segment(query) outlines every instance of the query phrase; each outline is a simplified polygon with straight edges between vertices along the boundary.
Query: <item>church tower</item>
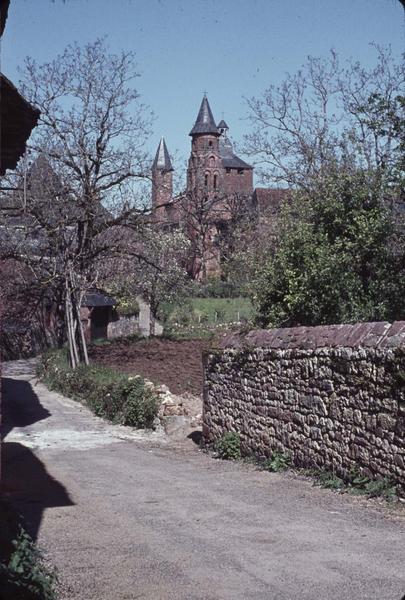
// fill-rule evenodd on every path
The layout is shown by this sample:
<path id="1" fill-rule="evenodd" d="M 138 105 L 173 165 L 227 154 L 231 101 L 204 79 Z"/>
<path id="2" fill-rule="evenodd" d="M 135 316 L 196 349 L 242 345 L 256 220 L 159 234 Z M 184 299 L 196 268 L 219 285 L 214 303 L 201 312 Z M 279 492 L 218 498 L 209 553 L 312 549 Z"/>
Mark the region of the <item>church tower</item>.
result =
<path id="1" fill-rule="evenodd" d="M 189 135 L 192 137 L 191 149 L 191 153 L 188 164 L 187 179 L 187 191 L 190 193 L 202 193 L 212 195 L 216 193 L 220 187 L 220 183 L 222 164 L 219 149 L 219 141 L 220 133 L 217 127 L 206 95 L 204 95 L 195 123 Z"/>
<path id="2" fill-rule="evenodd" d="M 166 209 L 166 205 L 172 201 L 173 187 L 173 168 L 164 138 L 162 137 L 159 144 L 152 167 L 152 210 L 155 220 L 164 220 Z"/>

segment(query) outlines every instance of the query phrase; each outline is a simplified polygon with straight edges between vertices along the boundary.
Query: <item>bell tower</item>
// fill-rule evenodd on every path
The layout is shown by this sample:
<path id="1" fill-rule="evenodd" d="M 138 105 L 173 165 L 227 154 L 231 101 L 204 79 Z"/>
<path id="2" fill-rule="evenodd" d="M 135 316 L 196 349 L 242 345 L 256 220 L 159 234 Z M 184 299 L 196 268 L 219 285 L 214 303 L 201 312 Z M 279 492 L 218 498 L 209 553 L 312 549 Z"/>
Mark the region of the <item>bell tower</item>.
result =
<path id="1" fill-rule="evenodd" d="M 156 220 L 163 220 L 166 210 L 166 205 L 172 201 L 173 187 L 173 168 L 164 138 L 162 137 L 159 144 L 152 167 L 152 211 Z"/>
<path id="2" fill-rule="evenodd" d="M 222 165 L 219 150 L 219 141 L 220 133 L 217 127 L 206 95 L 204 95 L 195 123 L 189 135 L 192 137 L 191 148 L 191 153 L 188 164 L 187 179 L 187 191 L 190 193 L 202 193 L 211 195 L 217 192 L 220 188 L 221 182 Z"/>

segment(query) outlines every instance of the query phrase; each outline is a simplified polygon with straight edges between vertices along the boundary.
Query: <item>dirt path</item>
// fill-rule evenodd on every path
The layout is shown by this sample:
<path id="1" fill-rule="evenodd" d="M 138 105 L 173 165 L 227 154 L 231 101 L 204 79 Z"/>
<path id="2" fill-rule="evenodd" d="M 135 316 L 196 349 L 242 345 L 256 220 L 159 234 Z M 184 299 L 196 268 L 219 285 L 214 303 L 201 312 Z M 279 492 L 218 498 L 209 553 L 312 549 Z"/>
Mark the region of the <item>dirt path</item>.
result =
<path id="1" fill-rule="evenodd" d="M 398 514 L 374 504 L 368 507 L 364 501 L 312 487 L 310 483 L 287 475 L 263 473 L 239 464 L 214 461 L 191 444 L 173 447 L 161 436 L 141 434 L 105 423 L 77 404 L 34 383 L 31 374 L 24 375 L 21 366 L 17 371 L 7 366 L 3 388 L 6 467 L 5 485 L 10 496 L 24 514 L 31 530 L 59 568 L 63 583 L 62 600 L 112 600 L 137 599 L 160 600 L 343 600 L 399 600 L 405 591 L 405 520 Z"/>

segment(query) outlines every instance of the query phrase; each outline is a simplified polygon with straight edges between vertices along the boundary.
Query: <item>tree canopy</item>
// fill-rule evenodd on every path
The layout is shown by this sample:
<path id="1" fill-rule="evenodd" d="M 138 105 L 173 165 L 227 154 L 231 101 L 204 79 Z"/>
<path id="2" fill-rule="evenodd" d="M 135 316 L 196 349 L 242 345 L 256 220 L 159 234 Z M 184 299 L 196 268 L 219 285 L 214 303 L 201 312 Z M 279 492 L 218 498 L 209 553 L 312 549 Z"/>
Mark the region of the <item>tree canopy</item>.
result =
<path id="1" fill-rule="evenodd" d="M 263 181 L 289 188 L 291 199 L 285 206 L 282 220 L 275 236 L 263 251 L 256 269 L 253 295 L 258 311 L 258 321 L 265 326 L 311 325 L 372 320 L 405 318 L 404 290 L 405 262 L 404 174 L 405 106 L 403 92 L 405 77 L 404 62 L 395 60 L 389 48 L 376 48 L 377 59 L 374 67 L 365 70 L 359 63 L 350 62 L 342 66 L 335 51 L 326 59 L 310 58 L 296 74 L 288 75 L 280 86 L 270 86 L 262 96 L 248 100 L 252 130 L 246 139 L 246 149 L 259 162 Z"/>

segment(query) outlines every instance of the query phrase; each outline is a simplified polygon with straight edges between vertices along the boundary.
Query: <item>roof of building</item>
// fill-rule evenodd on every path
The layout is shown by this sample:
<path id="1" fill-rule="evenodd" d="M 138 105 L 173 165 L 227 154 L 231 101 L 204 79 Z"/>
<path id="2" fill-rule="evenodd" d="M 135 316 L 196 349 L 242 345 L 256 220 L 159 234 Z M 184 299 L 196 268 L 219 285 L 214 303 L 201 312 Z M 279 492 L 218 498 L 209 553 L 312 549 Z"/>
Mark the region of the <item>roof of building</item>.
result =
<path id="1" fill-rule="evenodd" d="M 218 129 L 216 124 L 206 95 L 204 95 L 195 123 L 189 135 L 192 136 L 200 134 L 212 134 L 219 135 Z"/>
<path id="2" fill-rule="evenodd" d="M 117 301 L 112 297 L 108 295 L 104 292 L 96 289 L 92 289 L 85 294 L 81 303 L 82 306 L 87 307 L 96 307 L 113 306 L 117 304 Z"/>
<path id="3" fill-rule="evenodd" d="M 152 168 L 155 169 L 167 172 L 174 170 L 171 161 L 164 138 L 162 137 L 159 144 L 155 157 Z"/>
<path id="4" fill-rule="evenodd" d="M 217 129 L 229 129 L 229 128 L 226 122 L 222 119 L 219 123 L 217 127 L 219 128 Z"/>
<path id="5" fill-rule="evenodd" d="M 2 125 L 0 152 L 0 175 L 3 175 L 7 169 L 15 169 L 19 158 L 25 153 L 26 142 L 37 122 L 39 117 L 40 111 L 29 104 L 21 95 L 16 88 L 8 78 L 1 74 L 0 79 L 1 109 L 0 118 Z"/>
<path id="6" fill-rule="evenodd" d="M 0 95 L 1 99 L 0 114 L 1 131 L 0 142 L 0 175 L 4 175 L 7 169 L 15 169 L 18 161 L 25 151 L 26 146 L 26 142 L 37 122 L 40 114 L 40 111 L 32 106 L 24 99 L 10 80 L 2 74 L 0 74 Z M 0 36 L 2 36 L 4 31 L 8 14 L 9 4 L 9 0 L 0 0 Z"/>
<path id="7" fill-rule="evenodd" d="M 253 167 L 238 157 L 234 154 L 232 144 L 228 138 L 224 135 L 222 135 L 219 140 L 219 151 L 222 162 L 224 168 L 245 169 L 252 170 Z"/>
<path id="8" fill-rule="evenodd" d="M 2 35 L 4 30 L 8 14 L 8 12 L 10 0 L 1 0 L 0 5 L 0 36 Z"/>

